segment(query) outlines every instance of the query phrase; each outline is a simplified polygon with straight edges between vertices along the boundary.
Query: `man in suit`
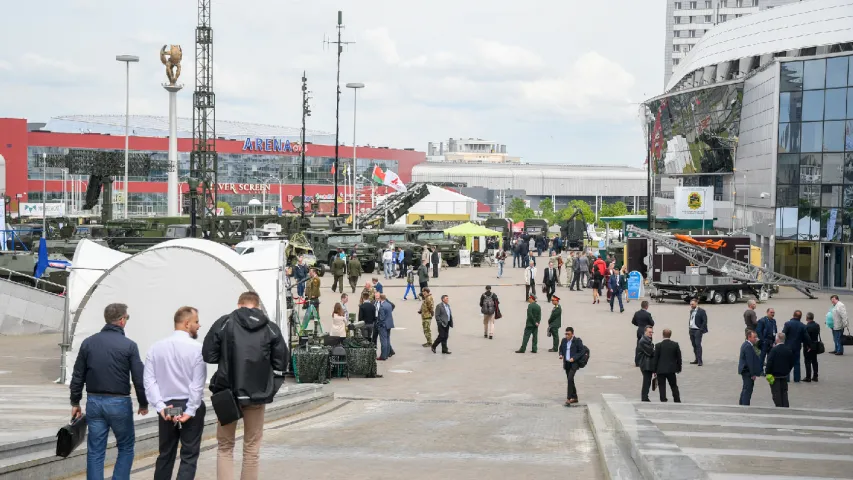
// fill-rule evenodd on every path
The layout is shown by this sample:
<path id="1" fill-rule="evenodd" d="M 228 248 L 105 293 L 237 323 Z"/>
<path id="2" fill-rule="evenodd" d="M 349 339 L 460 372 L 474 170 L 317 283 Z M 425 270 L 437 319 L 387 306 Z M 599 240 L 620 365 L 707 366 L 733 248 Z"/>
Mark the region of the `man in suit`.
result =
<path id="1" fill-rule="evenodd" d="M 701 366 L 703 365 L 702 356 L 702 338 L 704 334 L 708 332 L 707 325 L 707 315 L 704 309 L 698 307 L 698 299 L 693 298 L 690 303 L 691 309 L 689 319 L 689 333 L 695 357 L 695 360 L 689 363 Z"/>
<path id="2" fill-rule="evenodd" d="M 541 309 L 536 301 L 536 297 L 533 295 L 528 295 L 528 305 L 526 323 L 524 331 L 523 342 L 521 348 L 515 352 L 518 353 L 525 353 L 528 342 L 531 336 L 533 336 L 531 353 L 536 353 L 538 348 L 538 328 L 541 321 Z"/>
<path id="3" fill-rule="evenodd" d="M 654 345 L 652 341 L 653 333 L 653 327 L 648 326 L 644 331 L 644 335 L 636 345 L 635 361 L 635 365 L 640 368 L 643 378 L 641 392 L 641 400 L 644 402 L 650 402 L 648 395 L 654 373 L 654 366 L 653 362 L 654 350 Z"/>
<path id="4" fill-rule="evenodd" d="M 555 291 L 556 285 L 558 279 L 557 275 L 557 271 L 552 260 L 544 271 L 543 279 L 543 283 L 546 290 L 546 298 L 550 303 L 552 295 Z"/>
<path id="5" fill-rule="evenodd" d="M 756 331 L 758 340 L 758 344 L 760 348 L 760 364 L 763 370 L 765 364 L 765 360 L 767 355 L 773 346 L 776 335 L 778 333 L 776 320 L 775 319 L 775 310 L 772 308 L 767 308 L 766 315 L 759 320 L 756 326 Z"/>
<path id="6" fill-rule="evenodd" d="M 811 342 L 807 332 L 805 324 L 802 323 L 802 311 L 796 310 L 793 315 L 793 318 L 784 324 L 782 332 L 786 337 L 785 343 L 791 348 L 793 355 L 793 369 L 794 383 L 799 383 L 801 379 L 801 374 L 800 355 L 804 345 L 809 346 Z"/>
<path id="7" fill-rule="evenodd" d="M 646 327 L 655 325 L 652 315 L 648 312 L 649 302 L 644 299 L 641 303 L 641 309 L 634 313 L 632 320 L 633 325 L 637 326 L 637 330 L 636 334 L 638 343 L 642 337 Z"/>
<path id="8" fill-rule="evenodd" d="M 743 384 L 739 402 L 739 405 L 749 406 L 751 401 L 755 379 L 762 374 L 762 368 L 758 354 L 756 352 L 758 337 L 755 331 L 747 327 L 745 332 L 746 338 L 745 342 L 741 346 L 739 359 L 738 372 L 742 377 Z"/>
<path id="9" fill-rule="evenodd" d="M 438 336 L 431 347 L 433 353 L 436 353 L 436 348 L 440 343 L 442 347 L 442 354 L 451 354 L 447 346 L 447 341 L 449 337 L 449 329 L 453 327 L 453 321 L 452 312 L 449 303 L 449 299 L 448 295 L 443 295 L 441 298 L 441 303 L 435 308 L 435 317 L 437 324 L 439 333 Z"/>
<path id="10" fill-rule="evenodd" d="M 611 312 L 613 312 L 615 298 L 617 298 L 620 306 L 620 313 L 624 312 L 622 296 L 625 285 L 625 279 L 618 270 L 614 268 L 611 272 L 609 280 L 609 286 L 611 290 L 610 304 Z"/>
<path id="11" fill-rule="evenodd" d="M 580 256 L 577 256 L 574 252 L 570 255 L 571 263 L 571 276 L 570 291 L 575 290 L 580 291 L 583 289 L 583 285 L 581 283 L 581 269 Z M 567 272 L 569 267 L 567 265 Z"/>
<path id="12" fill-rule="evenodd" d="M 433 246 L 430 257 L 430 261 L 432 265 L 433 269 L 433 278 L 438 278 L 439 274 L 440 260 L 440 255 L 439 250 L 437 246 Z"/>
<path id="13" fill-rule="evenodd" d="M 675 404 L 681 402 L 679 389 L 678 388 L 676 374 L 680 373 L 682 369 L 682 357 L 680 347 L 678 343 L 671 340 L 672 331 L 669 329 L 664 329 L 662 333 L 664 339 L 654 347 L 653 363 L 654 371 L 658 379 L 658 386 L 661 402 L 667 402 L 666 389 L 667 381 L 669 384 Z"/>
<path id="14" fill-rule="evenodd" d="M 778 333 L 776 337 L 776 345 L 772 348 L 767 357 L 766 372 L 768 375 L 772 375 L 773 379 L 771 386 L 771 391 L 773 400 L 776 407 L 789 407 L 788 396 L 788 382 L 787 378 L 794 364 L 794 356 L 790 347 L 785 344 L 786 336 L 784 333 Z"/>
<path id="15" fill-rule="evenodd" d="M 578 402 L 577 390 L 575 384 L 574 377 L 580 366 L 577 361 L 583 356 L 585 350 L 581 338 L 574 336 L 574 332 L 572 327 L 566 327 L 565 332 L 565 337 L 562 341 L 559 348 L 559 357 L 563 362 L 563 366 L 567 376 L 567 399 L 564 405 L 569 406 L 574 403 Z"/>
<path id="16" fill-rule="evenodd" d="M 393 355 L 393 350 L 390 343 L 390 331 L 394 328 L 393 309 L 393 305 L 387 301 L 386 294 L 380 294 L 377 326 L 381 343 L 381 353 L 377 360 L 386 360 Z"/>

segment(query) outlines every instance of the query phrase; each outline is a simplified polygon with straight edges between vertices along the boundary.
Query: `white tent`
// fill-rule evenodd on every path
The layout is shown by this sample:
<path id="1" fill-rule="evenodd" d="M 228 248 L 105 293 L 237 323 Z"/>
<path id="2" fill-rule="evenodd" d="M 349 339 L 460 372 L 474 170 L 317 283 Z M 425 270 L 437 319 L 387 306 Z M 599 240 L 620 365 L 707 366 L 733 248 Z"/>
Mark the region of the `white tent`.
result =
<path id="1" fill-rule="evenodd" d="M 428 195 L 409 209 L 407 213 L 412 214 L 446 214 L 467 215 L 470 221 L 477 219 L 477 201 L 473 198 L 461 194 L 456 192 L 432 185 L 428 185 Z M 397 222 L 402 224 L 406 223 L 406 216 L 402 216 Z M 380 197 L 377 200 L 380 204 L 386 197 Z"/>
<path id="2" fill-rule="evenodd" d="M 143 362 L 152 343 L 172 334 L 174 312 L 184 304 L 198 309 L 200 319 L 199 342 L 203 338 L 214 321 L 235 309 L 238 296 L 245 291 L 255 291 L 260 297 L 263 309 L 272 321 L 285 326 L 281 329 L 286 339 L 289 334 L 283 285 L 283 252 L 279 249 L 265 249 L 250 255 L 241 256 L 227 247 L 212 241 L 190 238 L 164 242 L 132 256 L 83 240 L 78 244 L 68 282 L 67 300 L 68 304 L 67 334 L 70 347 L 64 358 L 69 373 L 75 361 L 79 347 L 84 339 L 101 330 L 105 324 L 103 314 L 105 307 L 112 303 L 127 303 L 130 317 L 125 334 L 137 343 Z M 70 373 L 64 377 L 67 384 L 70 380 Z M 216 366 L 209 366 L 209 374 L 213 372 Z"/>

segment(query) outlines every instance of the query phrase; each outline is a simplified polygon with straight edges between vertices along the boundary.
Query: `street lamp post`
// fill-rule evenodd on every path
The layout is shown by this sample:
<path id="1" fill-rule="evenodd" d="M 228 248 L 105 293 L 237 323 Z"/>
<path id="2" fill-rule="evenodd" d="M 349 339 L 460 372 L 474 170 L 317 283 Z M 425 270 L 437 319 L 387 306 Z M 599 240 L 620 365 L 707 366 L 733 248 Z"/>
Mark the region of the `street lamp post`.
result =
<path id="1" fill-rule="evenodd" d="M 253 234 L 257 236 L 257 232 L 256 217 L 257 213 L 256 208 L 252 208 L 253 214 Z M 251 207 L 256 207 L 262 205 L 262 204 L 258 199 L 254 198 L 253 198 L 247 203 Z"/>
<path id="2" fill-rule="evenodd" d="M 117 55 L 115 60 L 126 63 L 126 104 L 125 139 L 125 154 L 124 177 L 124 218 L 128 219 L 128 200 L 129 196 L 128 183 L 129 170 L 128 166 L 129 158 L 129 69 L 130 63 L 135 63 L 139 62 L 139 57 L 132 55 Z"/>
<path id="3" fill-rule="evenodd" d="M 357 203 L 356 182 L 356 167 L 357 163 L 356 146 L 356 131 L 357 109 L 357 90 L 365 87 L 363 83 L 347 83 L 345 87 L 353 89 L 354 95 L 353 131 L 353 166 L 351 171 L 352 185 L 352 192 L 353 196 L 352 203 L 352 220 L 353 230 L 357 230 Z"/>
<path id="4" fill-rule="evenodd" d="M 42 154 L 43 165 L 42 163 L 43 171 L 43 180 L 42 203 L 43 228 L 42 235 L 43 238 L 47 238 L 46 217 L 46 153 Z"/>

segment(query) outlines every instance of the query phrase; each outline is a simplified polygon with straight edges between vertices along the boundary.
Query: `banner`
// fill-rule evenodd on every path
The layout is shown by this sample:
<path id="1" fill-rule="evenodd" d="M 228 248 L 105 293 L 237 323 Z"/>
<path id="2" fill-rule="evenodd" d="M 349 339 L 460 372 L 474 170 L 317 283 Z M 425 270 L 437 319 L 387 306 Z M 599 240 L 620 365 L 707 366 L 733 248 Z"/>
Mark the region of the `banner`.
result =
<path id="1" fill-rule="evenodd" d="M 4 196 L 0 195 L 0 212 L 4 212 L 0 217 L 0 250 L 7 250 L 6 233 L 6 218 L 5 213 L 6 211 L 5 200 Z"/>
<path id="2" fill-rule="evenodd" d="M 48 203 L 44 204 L 40 203 L 20 203 L 20 213 L 22 217 L 35 217 L 40 218 L 44 217 L 44 212 L 43 208 L 46 208 L 47 212 L 47 217 L 61 217 L 65 216 L 65 205 L 61 203 Z"/>
<path id="3" fill-rule="evenodd" d="M 636 300 L 640 299 L 643 295 L 643 281 L 642 274 L 637 271 L 633 271 L 628 274 L 627 284 L 628 294 L 628 299 L 632 300 Z"/>
<path id="4" fill-rule="evenodd" d="M 468 250 L 459 250 L 460 263 L 458 264 L 463 265 L 469 265 L 471 264 L 470 257 L 470 251 Z"/>
<path id="5" fill-rule="evenodd" d="M 714 198 L 713 187 L 674 187 L 674 193 L 675 207 L 673 216 L 678 219 L 706 219 L 710 220 L 714 218 Z"/>

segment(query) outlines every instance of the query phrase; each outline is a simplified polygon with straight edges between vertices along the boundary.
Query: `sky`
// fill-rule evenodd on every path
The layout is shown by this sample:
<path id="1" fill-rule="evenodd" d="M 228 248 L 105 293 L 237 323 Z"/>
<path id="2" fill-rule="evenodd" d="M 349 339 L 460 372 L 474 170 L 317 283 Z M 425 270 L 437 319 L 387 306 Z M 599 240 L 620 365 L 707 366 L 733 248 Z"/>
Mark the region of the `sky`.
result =
<path id="1" fill-rule="evenodd" d="M 335 132 L 335 48 L 324 44 L 324 38 L 336 38 L 337 10 L 344 11 L 343 41 L 350 41 L 341 57 L 340 139 L 343 144 L 353 143 L 353 94 L 343 86 L 349 81 L 366 84 L 358 95 L 356 144 L 426 150 L 427 142 L 474 137 L 506 144 L 508 152 L 532 163 L 614 164 L 641 167 L 645 157 L 639 112 L 639 102 L 663 92 L 665 1 L 485 0 L 410 2 L 374 0 L 212 0 L 214 83 L 218 119 L 297 127 L 301 125 L 301 77 L 304 69 L 312 95 L 308 129 Z M 140 55 L 141 62 L 130 67 L 131 114 L 168 115 L 168 96 L 160 85 L 167 79 L 158 57 L 163 44 L 181 44 L 184 54 L 178 115 L 191 118 L 194 83 L 194 32 L 197 21 L 197 2 L 190 0 L 148 0 L 141 2 L 106 0 L 46 0 L 8 3 L 0 20 L 3 41 L 0 45 L 0 116 L 45 121 L 56 115 L 125 113 L 125 65 L 115 61 L 115 54 Z"/>

